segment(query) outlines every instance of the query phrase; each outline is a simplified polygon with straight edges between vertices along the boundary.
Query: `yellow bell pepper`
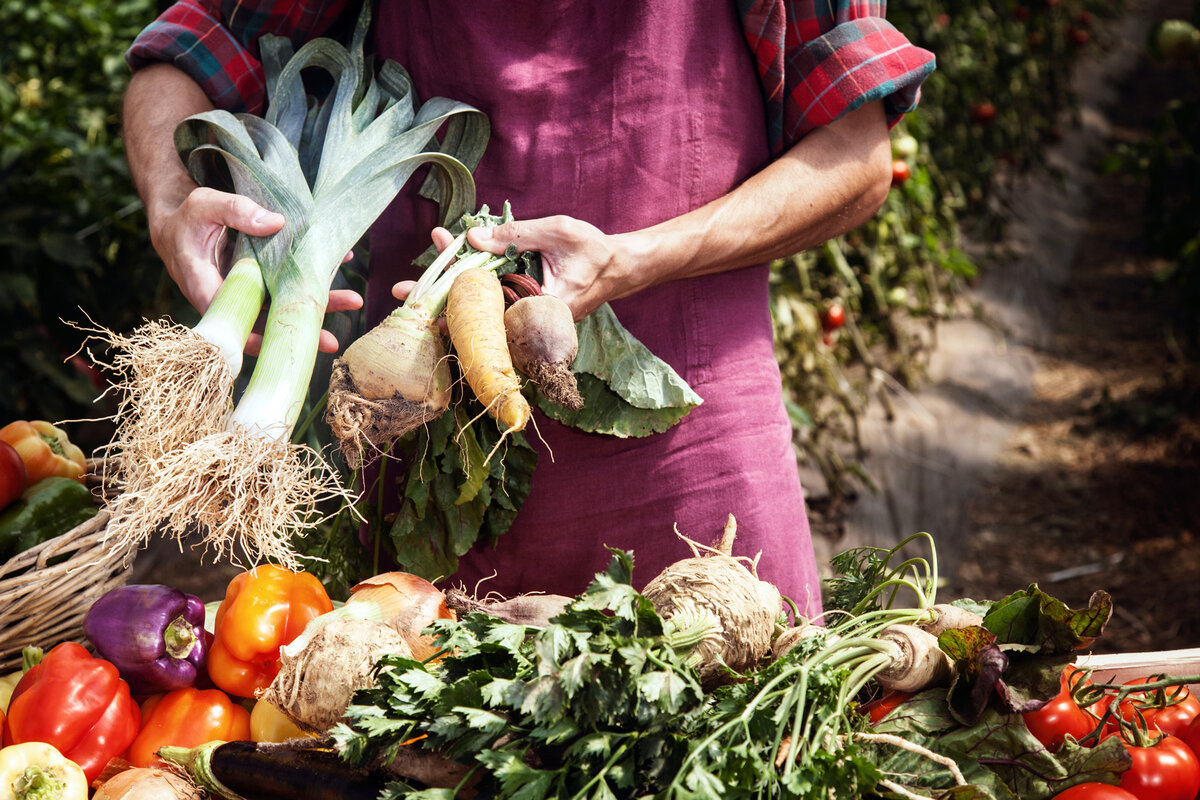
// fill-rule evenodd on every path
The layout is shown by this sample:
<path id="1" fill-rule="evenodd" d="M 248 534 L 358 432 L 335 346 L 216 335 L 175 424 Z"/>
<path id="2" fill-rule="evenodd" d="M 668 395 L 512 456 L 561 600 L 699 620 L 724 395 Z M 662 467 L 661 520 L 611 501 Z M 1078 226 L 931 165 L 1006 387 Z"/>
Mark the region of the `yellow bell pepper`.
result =
<path id="1" fill-rule="evenodd" d="M 250 713 L 250 739 L 255 742 L 283 742 L 293 738 L 316 737 L 317 734 L 304 730 L 294 723 L 275 705 L 263 699 L 257 699 Z"/>
<path id="2" fill-rule="evenodd" d="M 0 677 L 0 713 L 7 712 L 8 707 L 11 696 L 17 684 L 24 673 L 20 670 L 14 672 Z"/>
<path id="3" fill-rule="evenodd" d="M 81 767 L 63 756 L 53 745 L 41 742 L 32 741 L 26 743 L 11 745 L 0 749 L 0 799 L 9 800 L 88 800 L 88 782 Z"/>
<path id="4" fill-rule="evenodd" d="M 48 422 L 39 420 L 31 421 L 17 420 L 0 428 L 0 440 L 8 443 L 16 450 L 25 464 L 27 473 L 27 484 L 31 486 L 48 477 L 66 477 L 83 482 L 86 469 L 86 459 L 81 449 L 70 441 L 65 431 Z"/>

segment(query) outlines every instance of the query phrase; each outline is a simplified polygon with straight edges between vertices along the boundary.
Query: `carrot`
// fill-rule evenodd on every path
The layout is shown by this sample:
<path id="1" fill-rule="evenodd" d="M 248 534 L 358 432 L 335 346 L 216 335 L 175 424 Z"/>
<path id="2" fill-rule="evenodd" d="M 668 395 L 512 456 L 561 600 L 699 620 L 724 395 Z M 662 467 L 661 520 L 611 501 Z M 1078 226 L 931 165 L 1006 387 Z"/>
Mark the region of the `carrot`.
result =
<path id="1" fill-rule="evenodd" d="M 467 383 L 490 414 L 504 426 L 506 433 L 522 431 L 529 420 L 532 409 L 521 393 L 521 384 L 512 364 L 504 324 L 504 298 L 499 280 L 492 272 L 480 269 L 468 269 L 455 278 L 447 298 L 446 313 L 449 333 Z"/>

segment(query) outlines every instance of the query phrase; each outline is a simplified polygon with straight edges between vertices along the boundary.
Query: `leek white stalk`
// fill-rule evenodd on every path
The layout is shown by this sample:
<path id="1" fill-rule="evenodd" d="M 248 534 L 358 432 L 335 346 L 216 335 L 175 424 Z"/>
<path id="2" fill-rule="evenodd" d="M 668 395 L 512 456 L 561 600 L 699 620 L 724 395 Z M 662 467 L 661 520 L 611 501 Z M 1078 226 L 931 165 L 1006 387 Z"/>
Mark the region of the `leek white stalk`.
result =
<path id="1" fill-rule="evenodd" d="M 363 48 L 369 25 L 369 6 L 365 4 L 350 50 L 328 38 L 310 41 L 292 55 L 288 40 L 270 36 L 261 39 L 271 104 L 265 118 L 211 111 L 188 118 L 176 130 L 176 146 L 198 183 L 215 186 L 232 179 L 234 190 L 285 216 L 285 228 L 271 237 L 249 239 L 270 301 L 261 349 L 244 395 L 219 426 L 201 428 L 156 456 L 152 470 L 140 471 L 111 509 L 108 535 L 142 542 L 156 529 L 181 538 L 200 530 L 205 547 L 240 562 L 271 561 L 292 569 L 300 568 L 291 541 L 321 522 L 325 500 L 350 501 L 337 472 L 312 447 L 289 442 L 307 396 L 329 291 L 343 258 L 420 166 L 433 167 L 423 192 L 441 205 L 444 224 L 474 207 L 474 186 L 470 170 L 478 162 L 488 135 L 487 118 L 469 105 L 435 97 L 416 109 L 408 76 L 395 62 L 385 62 L 375 76 L 365 71 Z M 262 305 L 262 294 L 254 295 L 251 263 L 240 261 L 224 296 L 201 325 L 227 363 L 240 362 L 240 350 Z M 308 103 L 301 73 L 326 72 L 333 87 L 319 105 Z"/>

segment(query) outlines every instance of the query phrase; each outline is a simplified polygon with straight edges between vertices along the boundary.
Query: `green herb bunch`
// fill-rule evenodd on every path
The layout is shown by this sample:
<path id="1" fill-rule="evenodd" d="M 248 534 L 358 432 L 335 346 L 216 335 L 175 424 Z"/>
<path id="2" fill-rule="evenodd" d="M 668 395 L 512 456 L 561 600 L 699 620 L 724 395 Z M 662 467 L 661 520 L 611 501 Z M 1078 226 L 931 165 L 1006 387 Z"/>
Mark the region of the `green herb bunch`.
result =
<path id="1" fill-rule="evenodd" d="M 477 788 L 482 795 L 500 798 L 595 797 L 634 797 L 650 793 L 673 778 L 689 747 L 680 723 L 707 708 L 695 670 L 683 660 L 695 639 L 672 634 L 648 601 L 631 587 L 632 557 L 616 551 L 609 567 L 545 629 L 511 624 L 477 612 L 439 628 L 442 645 L 449 654 L 435 665 L 398 657 L 386 657 L 378 669 L 377 688 L 360 692 L 334 736 L 350 761 L 389 760 L 402 742 L 424 735 L 421 745 L 486 772 Z M 396 785 L 396 791 L 410 797 L 450 797 L 452 792 Z"/>
<path id="2" fill-rule="evenodd" d="M 658 616 L 650 602 L 631 587 L 632 555 L 615 550 L 609 568 L 544 629 L 513 624 L 476 612 L 455 623 L 441 622 L 436 628 L 446 655 L 434 665 L 392 655 L 380 662 L 375 688 L 361 691 L 333 735 L 339 750 L 353 764 L 389 763 L 402 747 L 423 747 L 471 768 L 477 796 L 504 798 L 704 798 L 853 796 L 874 786 L 879 774 L 844 737 L 855 725 L 844 698 L 847 670 L 839 666 L 808 667 L 822 642 L 816 638 L 742 681 L 705 694 L 687 656 L 707 629 L 679 628 Z M 450 800 L 454 789 L 424 789 L 397 781 L 390 787 L 394 797 Z"/>

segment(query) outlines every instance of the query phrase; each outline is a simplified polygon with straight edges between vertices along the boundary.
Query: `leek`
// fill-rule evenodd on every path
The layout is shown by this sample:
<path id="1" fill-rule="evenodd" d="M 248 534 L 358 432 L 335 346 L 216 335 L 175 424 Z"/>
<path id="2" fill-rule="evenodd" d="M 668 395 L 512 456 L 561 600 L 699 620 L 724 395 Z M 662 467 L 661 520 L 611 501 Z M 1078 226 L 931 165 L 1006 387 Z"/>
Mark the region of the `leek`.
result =
<path id="1" fill-rule="evenodd" d="M 314 448 L 289 441 L 302 409 L 313 371 L 328 293 L 342 260 L 420 166 L 433 166 L 422 193 L 439 203 L 444 225 L 475 206 L 472 170 L 481 156 L 489 132 L 486 117 L 469 105 L 436 97 L 416 107 L 409 75 L 397 64 L 387 61 L 374 74 L 362 52 L 369 22 L 366 5 L 349 48 L 326 38 L 311 40 L 293 54 L 288 40 L 267 36 L 260 40 L 267 69 L 269 110 L 263 118 L 217 110 L 189 117 L 176 130 L 176 148 L 201 185 L 227 185 L 288 219 L 284 229 L 270 237 L 250 237 L 227 297 L 221 296 L 196 327 L 228 363 L 237 358 L 263 301 L 252 286 L 256 266 L 270 301 L 261 350 L 245 392 L 220 425 L 179 432 L 170 446 L 153 451 L 135 441 L 138 431 L 117 438 L 116 444 L 143 462 L 125 471 L 125 491 L 112 502 L 108 535 L 143 542 L 156 528 L 181 539 L 199 528 L 207 550 L 255 563 L 266 559 L 290 568 L 299 567 L 291 541 L 322 521 L 318 509 L 325 499 L 347 497 L 337 473 Z M 326 73 L 331 87 L 320 102 L 309 98 L 301 74 Z M 136 422 L 146 418 L 139 407 L 127 416 Z"/>

